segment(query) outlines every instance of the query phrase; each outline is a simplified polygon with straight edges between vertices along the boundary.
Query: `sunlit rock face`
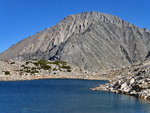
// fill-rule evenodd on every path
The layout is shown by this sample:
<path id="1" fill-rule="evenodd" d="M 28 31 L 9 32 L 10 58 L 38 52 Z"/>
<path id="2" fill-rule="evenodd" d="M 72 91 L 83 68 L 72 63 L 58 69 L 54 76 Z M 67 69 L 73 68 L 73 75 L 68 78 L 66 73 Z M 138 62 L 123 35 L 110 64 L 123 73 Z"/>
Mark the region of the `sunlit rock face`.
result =
<path id="1" fill-rule="evenodd" d="M 150 45 L 150 32 L 146 29 L 142 29 L 135 26 L 115 16 L 102 13 L 98 12 L 84 12 L 80 14 L 71 15 L 66 17 L 57 24 L 56 25 L 39 32 L 34 35 L 27 38 L 14 45 L 4 52 L 0 54 L 0 60 L 7 60 L 11 59 L 16 60 L 42 59 L 58 60 L 62 60 L 85 69 L 92 71 L 96 71 L 100 69 L 118 68 L 132 63 L 137 61 L 141 61 L 145 59 L 145 57 L 149 57 Z"/>

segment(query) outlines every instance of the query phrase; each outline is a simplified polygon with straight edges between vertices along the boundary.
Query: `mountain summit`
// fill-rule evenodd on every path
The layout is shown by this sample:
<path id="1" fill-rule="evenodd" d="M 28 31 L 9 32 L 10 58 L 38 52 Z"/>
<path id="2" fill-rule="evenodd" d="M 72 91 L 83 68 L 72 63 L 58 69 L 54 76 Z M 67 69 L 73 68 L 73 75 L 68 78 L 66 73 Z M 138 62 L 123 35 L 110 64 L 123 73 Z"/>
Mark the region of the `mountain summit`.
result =
<path id="1" fill-rule="evenodd" d="M 0 54 L 0 60 L 7 60 L 11 59 L 16 60 L 42 59 L 58 60 L 62 60 L 80 67 L 91 71 L 95 71 L 101 69 L 115 68 L 124 66 L 132 63 L 137 61 L 141 61 L 150 55 L 150 32 L 146 29 L 139 28 L 115 16 L 102 13 L 98 12 L 84 12 L 80 14 L 71 15 L 66 17 L 57 24 L 56 25 L 39 32 L 34 35 L 27 38 L 14 45 L 7 50 Z"/>

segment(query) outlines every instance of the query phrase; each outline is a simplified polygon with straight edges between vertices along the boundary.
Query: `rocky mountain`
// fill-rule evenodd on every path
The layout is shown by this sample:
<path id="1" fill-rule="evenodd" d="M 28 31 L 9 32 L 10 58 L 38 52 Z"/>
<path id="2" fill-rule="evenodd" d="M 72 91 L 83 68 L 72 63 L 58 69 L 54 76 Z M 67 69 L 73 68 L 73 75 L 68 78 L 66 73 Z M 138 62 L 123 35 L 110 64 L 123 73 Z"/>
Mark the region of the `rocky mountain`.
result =
<path id="1" fill-rule="evenodd" d="M 11 59 L 16 60 L 44 59 L 55 60 L 62 60 L 85 69 L 92 71 L 96 71 L 100 69 L 118 68 L 123 66 L 128 65 L 134 62 L 143 60 L 150 55 L 150 32 L 146 29 L 139 28 L 115 16 L 102 13 L 98 12 L 84 12 L 80 14 L 71 15 L 66 17 L 57 24 L 56 25 L 39 32 L 34 35 L 27 38 L 14 45 L 4 52 L 0 54 L 0 60 L 7 60 Z"/>

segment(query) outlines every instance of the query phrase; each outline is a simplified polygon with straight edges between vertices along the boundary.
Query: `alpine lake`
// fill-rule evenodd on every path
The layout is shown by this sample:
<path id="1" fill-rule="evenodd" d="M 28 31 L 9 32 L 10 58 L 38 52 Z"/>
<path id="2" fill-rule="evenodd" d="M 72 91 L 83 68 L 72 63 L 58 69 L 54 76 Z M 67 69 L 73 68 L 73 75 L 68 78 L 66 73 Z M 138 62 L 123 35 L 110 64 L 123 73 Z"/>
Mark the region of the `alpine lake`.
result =
<path id="1" fill-rule="evenodd" d="M 97 86 L 101 84 L 107 83 L 107 81 L 92 80 L 87 80 L 65 79 L 44 79 L 42 80 L 20 81 L 16 81 L 0 82 L 0 113 L 150 113 L 150 102 L 144 101 L 131 96 L 112 93 L 110 92 L 95 91 L 91 91 L 90 88 Z"/>

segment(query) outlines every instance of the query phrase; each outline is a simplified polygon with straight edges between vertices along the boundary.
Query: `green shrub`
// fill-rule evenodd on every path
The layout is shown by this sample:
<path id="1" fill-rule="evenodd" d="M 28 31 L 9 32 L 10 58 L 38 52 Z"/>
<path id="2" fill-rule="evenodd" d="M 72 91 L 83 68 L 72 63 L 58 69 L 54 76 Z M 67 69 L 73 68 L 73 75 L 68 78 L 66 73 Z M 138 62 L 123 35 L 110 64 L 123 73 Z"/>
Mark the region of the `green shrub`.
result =
<path id="1" fill-rule="evenodd" d="M 38 64 L 42 65 L 47 64 L 47 60 L 40 60 L 39 59 Z"/>
<path id="2" fill-rule="evenodd" d="M 23 69 L 20 69 L 20 71 L 23 71 Z"/>
<path id="3" fill-rule="evenodd" d="M 21 65 L 21 67 L 25 67 L 25 65 Z"/>
<path id="4" fill-rule="evenodd" d="M 67 72 L 71 72 L 72 71 L 68 69 Z"/>
<path id="5" fill-rule="evenodd" d="M 61 65 L 66 65 L 66 62 L 62 61 L 55 61 L 53 62 L 49 62 L 52 64 L 58 65 L 63 64 Z"/>
<path id="6" fill-rule="evenodd" d="M 33 63 L 34 65 L 39 66 L 41 67 L 38 69 L 42 69 L 47 70 L 51 69 L 51 66 L 47 65 L 48 63 L 48 61 L 46 60 L 38 60 L 38 61 Z"/>
<path id="7" fill-rule="evenodd" d="M 30 67 L 25 66 L 24 69 L 29 69 Z"/>
<path id="8" fill-rule="evenodd" d="M 31 70 L 27 70 L 24 72 L 31 73 Z"/>
<path id="9" fill-rule="evenodd" d="M 11 64 L 15 64 L 15 62 L 11 62 Z"/>
<path id="10" fill-rule="evenodd" d="M 21 75 L 24 73 L 22 72 L 18 73 Z"/>
<path id="11" fill-rule="evenodd" d="M 34 71 L 31 71 L 31 74 L 40 73 L 36 70 L 32 70 Z"/>
<path id="12" fill-rule="evenodd" d="M 38 62 L 34 62 L 32 63 L 36 66 L 39 66 L 39 63 Z"/>
<path id="13" fill-rule="evenodd" d="M 68 69 L 68 70 L 72 68 L 70 66 L 62 65 L 62 67 L 60 68 L 67 69 Z"/>
<path id="14" fill-rule="evenodd" d="M 57 71 L 57 69 L 55 68 L 53 68 L 53 71 Z"/>
<path id="15" fill-rule="evenodd" d="M 32 67 L 31 70 L 36 70 L 36 67 Z"/>
<path id="16" fill-rule="evenodd" d="M 40 67 L 35 68 L 39 70 L 42 68 Z"/>
<path id="17" fill-rule="evenodd" d="M 9 71 L 5 71 L 5 75 L 10 75 L 10 72 Z"/>
<path id="18" fill-rule="evenodd" d="M 45 70 L 50 70 L 51 68 L 51 66 L 47 65 L 41 65 L 41 68 Z"/>
<path id="19" fill-rule="evenodd" d="M 26 64 L 27 65 L 31 62 L 27 61 Z"/>

